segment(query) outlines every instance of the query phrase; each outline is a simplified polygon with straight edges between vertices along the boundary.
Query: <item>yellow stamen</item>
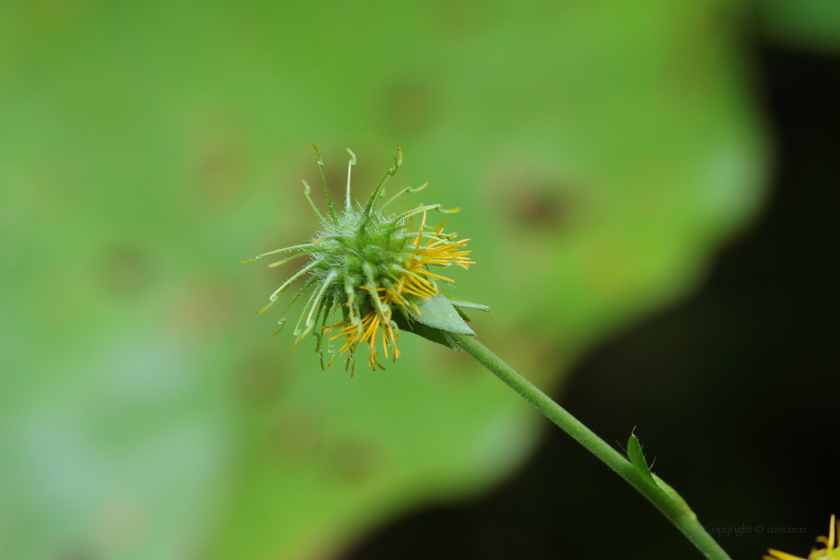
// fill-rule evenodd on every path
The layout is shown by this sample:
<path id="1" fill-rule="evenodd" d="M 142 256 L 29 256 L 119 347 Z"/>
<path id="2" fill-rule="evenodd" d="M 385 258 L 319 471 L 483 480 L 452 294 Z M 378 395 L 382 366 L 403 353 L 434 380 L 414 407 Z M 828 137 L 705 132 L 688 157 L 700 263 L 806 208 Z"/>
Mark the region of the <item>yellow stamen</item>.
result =
<path id="1" fill-rule="evenodd" d="M 421 314 L 417 300 L 428 300 L 439 295 L 438 281 L 452 283 L 453 279 L 430 272 L 427 267 L 434 265 L 446 267 L 455 265 L 466 268 L 475 263 L 469 259 L 470 250 L 466 249 L 466 244 L 469 239 L 455 240 L 453 236 L 440 237 L 443 231 L 446 217 L 436 229 L 433 238 L 422 244 L 428 214 L 423 211 L 423 217 L 415 234 L 410 241 L 412 252 L 402 269 L 402 273 L 393 284 L 379 287 L 359 286 L 376 297 L 374 308 L 359 320 L 352 323 L 343 321 L 327 327 L 321 327 L 325 331 L 339 331 L 329 339 L 344 338 L 344 343 L 339 353 L 355 352 L 359 344 L 363 343 L 368 346 L 370 353 L 368 363 L 371 368 L 382 367 L 378 360 L 377 343 L 380 327 L 383 353 L 386 359 L 390 357 L 395 361 L 400 354 L 398 347 L 398 336 L 386 318 L 378 312 L 386 305 L 395 305 L 404 309 L 409 308 L 415 316 Z M 410 231 L 415 232 L 414 219 L 409 215 Z"/>
<path id="2" fill-rule="evenodd" d="M 807 560 L 800 557 L 794 556 L 790 554 L 772 549 L 767 550 L 773 556 L 763 556 L 764 560 Z"/>
<path id="3" fill-rule="evenodd" d="M 426 271 L 424 274 L 435 278 L 452 283 L 456 282 L 452 279 L 445 277 Z"/>

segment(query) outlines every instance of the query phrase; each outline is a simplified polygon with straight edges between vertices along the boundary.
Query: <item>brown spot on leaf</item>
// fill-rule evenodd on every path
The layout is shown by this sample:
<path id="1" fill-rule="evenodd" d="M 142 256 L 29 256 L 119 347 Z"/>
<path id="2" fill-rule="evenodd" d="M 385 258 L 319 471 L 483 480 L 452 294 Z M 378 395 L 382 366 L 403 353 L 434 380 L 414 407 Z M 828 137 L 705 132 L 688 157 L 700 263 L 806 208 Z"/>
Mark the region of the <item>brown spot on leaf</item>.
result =
<path id="1" fill-rule="evenodd" d="M 515 208 L 515 217 L 521 226 L 525 226 L 535 228 L 539 227 L 558 228 L 567 223 L 570 212 L 571 201 L 559 191 L 559 189 L 550 185 L 538 184 L 524 186 Z"/>
<path id="2" fill-rule="evenodd" d="M 439 101 L 426 83 L 413 80 L 394 81 L 383 89 L 376 103 L 375 109 L 381 117 L 393 130 L 401 135 L 411 135 L 421 133 L 433 123 L 437 112 Z"/>
<path id="3" fill-rule="evenodd" d="M 317 419 L 310 413 L 303 411 L 296 411 L 284 415 L 274 423 L 268 432 L 267 442 L 274 455 L 282 461 L 299 463 L 311 461 L 323 441 L 323 432 Z"/>
<path id="4" fill-rule="evenodd" d="M 104 282 L 108 290 L 119 296 L 131 296 L 140 293 L 150 282 L 153 275 L 150 257 L 144 250 L 137 246 L 128 244 L 112 246 L 105 254 L 103 266 Z"/>
<path id="5" fill-rule="evenodd" d="M 582 214 L 582 205 L 579 196 L 575 194 L 578 188 L 575 184 L 552 180 L 532 178 L 518 181 L 510 185 L 509 194 L 502 197 L 501 202 L 516 229 L 560 233 L 567 231 L 573 227 Z"/>
<path id="6" fill-rule="evenodd" d="M 195 139 L 193 145 L 189 164 L 188 191 L 192 194 L 190 205 L 209 212 L 227 211 L 243 198 L 247 184 L 246 169 L 247 150 L 235 120 L 224 108 L 210 107 L 198 114 L 194 121 L 192 135 Z"/>
<path id="7" fill-rule="evenodd" d="M 433 5 L 434 21 L 438 24 L 437 31 L 445 35 L 446 39 L 471 38 L 475 37 L 487 29 L 491 22 L 495 5 L 479 0 L 462 0 L 455 2 L 448 0 L 437 0 Z"/>
<path id="8" fill-rule="evenodd" d="M 377 447 L 369 443 L 358 441 L 348 441 L 339 444 L 334 450 L 330 462 L 336 474 L 345 481 L 355 483 L 362 482 L 375 474 L 381 463 L 381 457 Z"/>
<path id="9" fill-rule="evenodd" d="M 278 393 L 281 383 L 281 372 L 279 362 L 275 357 L 275 353 L 265 353 L 249 356 L 239 367 L 235 378 L 237 393 L 249 404 L 271 401 Z"/>
<path id="10" fill-rule="evenodd" d="M 176 299 L 172 307 L 173 320 L 176 327 L 188 333 L 204 333 L 229 328 L 235 317 L 241 319 L 245 315 L 233 313 L 241 307 L 238 294 L 228 280 L 218 277 L 198 280 L 184 289 Z"/>
<path id="11" fill-rule="evenodd" d="M 489 187 L 493 199 L 502 216 L 506 216 L 516 230 L 525 231 L 559 233 L 567 231 L 575 226 L 584 216 L 586 204 L 582 193 L 584 188 L 580 180 L 539 171 L 539 166 L 531 161 L 516 159 L 503 164 L 492 172 Z"/>
<path id="12" fill-rule="evenodd" d="M 227 139 L 219 139 L 215 143 L 202 147 L 195 156 L 193 167 L 193 179 L 196 193 L 202 207 L 210 209 L 217 209 L 230 207 L 243 194 L 245 183 L 243 168 L 243 155 L 236 144 Z"/>

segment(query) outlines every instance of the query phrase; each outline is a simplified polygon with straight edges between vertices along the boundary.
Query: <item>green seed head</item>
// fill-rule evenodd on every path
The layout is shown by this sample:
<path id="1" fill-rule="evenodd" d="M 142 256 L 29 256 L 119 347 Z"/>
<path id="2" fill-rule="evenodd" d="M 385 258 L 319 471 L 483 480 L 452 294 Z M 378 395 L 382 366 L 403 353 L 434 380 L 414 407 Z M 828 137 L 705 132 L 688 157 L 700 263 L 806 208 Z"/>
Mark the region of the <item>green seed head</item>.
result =
<path id="1" fill-rule="evenodd" d="M 445 219 L 434 229 L 425 224 L 431 210 L 446 214 L 456 212 L 460 209 L 445 210 L 439 205 L 421 206 L 398 213 L 388 213 L 387 208 L 400 194 L 418 192 L 428 185 L 403 189 L 383 204 L 379 204 L 387 181 L 402 165 L 402 151 L 398 148 L 398 156 L 364 207 L 350 200 L 350 173 L 357 160 L 351 150 L 348 168 L 347 194 L 344 207 L 337 213 L 324 180 L 322 159 L 316 147 L 329 212 L 324 216 L 311 201 L 309 185 L 304 182 L 304 193 L 320 221 L 319 233 L 310 242 L 269 252 L 244 262 L 253 262 L 266 256 L 284 253 L 294 254 L 268 265 L 274 268 L 299 257 L 308 257 L 309 262 L 290 276 L 270 297 L 270 302 L 260 313 L 271 307 L 294 280 L 307 275 L 306 283 L 292 298 L 286 311 L 298 298 L 312 291 L 295 328 L 296 344 L 308 334 L 314 335 L 322 367 L 329 368 L 337 353 L 329 342 L 325 350 L 332 357 L 324 367 L 324 338 L 343 338 L 341 353 L 347 353 L 347 368 L 354 364 L 356 346 L 363 342 L 369 347 L 371 368 L 381 367 L 376 350 L 379 343 L 386 358 L 398 358 L 399 323 L 406 325 L 421 317 L 423 303 L 439 296 L 439 283 L 453 281 L 429 271 L 429 266 L 449 267 L 454 264 L 468 269 L 471 263 L 465 240 L 457 241 L 455 235 L 442 233 Z M 282 316 L 276 337 L 287 321 Z M 340 309 L 341 317 L 335 318 Z"/>

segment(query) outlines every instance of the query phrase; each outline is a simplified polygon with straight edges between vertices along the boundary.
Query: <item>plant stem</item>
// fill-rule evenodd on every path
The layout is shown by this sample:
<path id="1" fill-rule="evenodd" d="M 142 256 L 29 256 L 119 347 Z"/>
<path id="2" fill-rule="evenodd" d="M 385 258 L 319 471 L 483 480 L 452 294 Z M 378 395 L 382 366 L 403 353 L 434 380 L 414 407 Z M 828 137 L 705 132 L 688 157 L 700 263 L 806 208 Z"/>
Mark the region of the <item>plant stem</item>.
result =
<path id="1" fill-rule="evenodd" d="M 643 495 L 667 517 L 692 543 L 709 560 L 732 560 L 729 556 L 693 516 L 688 514 L 685 509 L 667 496 L 659 489 L 646 482 L 627 459 L 539 389 L 488 349 L 473 336 L 449 334 L 463 349 L 504 382 L 520 394 L 548 418 L 602 461 Z"/>

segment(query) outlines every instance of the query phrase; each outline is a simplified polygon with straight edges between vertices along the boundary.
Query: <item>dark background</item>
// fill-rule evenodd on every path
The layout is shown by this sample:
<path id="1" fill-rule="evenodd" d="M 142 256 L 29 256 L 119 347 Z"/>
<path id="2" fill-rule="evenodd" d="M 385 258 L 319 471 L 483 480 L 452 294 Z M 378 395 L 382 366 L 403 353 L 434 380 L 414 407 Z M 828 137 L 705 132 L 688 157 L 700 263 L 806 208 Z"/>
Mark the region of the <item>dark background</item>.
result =
<path id="1" fill-rule="evenodd" d="M 818 535 L 826 535 L 830 513 L 840 513 L 838 427 L 840 384 L 838 273 L 840 149 L 840 63 L 836 58 L 764 45 L 756 54 L 766 114 L 777 136 L 777 170 L 767 210 L 751 230 L 722 251 L 704 287 L 686 302 L 651 318 L 601 346 L 579 365 L 560 398 L 562 404 L 603 438 L 621 445 L 634 424 L 656 471 L 686 498 L 705 526 L 764 526 L 765 531 L 718 538 L 733 558 L 760 558 L 768 546 L 805 556 Z M 639 506 L 642 498 L 561 431 L 547 426 L 546 442 L 527 467 L 496 492 L 471 504 L 423 510 L 393 523 L 358 546 L 347 559 L 424 558 L 583 558 L 588 557 L 657 558 L 693 557 L 689 545 L 652 506 Z M 805 527 L 802 534 L 769 534 L 770 527 Z"/>

